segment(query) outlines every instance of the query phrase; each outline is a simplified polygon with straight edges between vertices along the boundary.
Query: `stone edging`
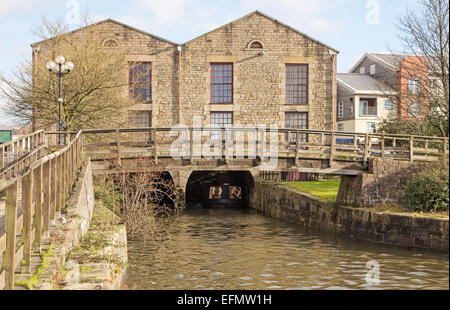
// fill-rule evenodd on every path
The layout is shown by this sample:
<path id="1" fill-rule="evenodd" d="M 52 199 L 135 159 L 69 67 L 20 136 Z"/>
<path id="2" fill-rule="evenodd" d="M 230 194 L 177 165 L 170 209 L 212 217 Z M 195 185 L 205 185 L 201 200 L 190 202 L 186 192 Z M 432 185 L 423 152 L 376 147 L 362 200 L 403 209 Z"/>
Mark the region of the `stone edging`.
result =
<path id="1" fill-rule="evenodd" d="M 301 225 L 305 227 L 352 237 L 377 243 L 412 248 L 449 252 L 449 219 L 432 218 L 370 211 L 341 206 L 336 206 L 299 192 L 285 186 L 256 182 L 255 187 L 250 197 L 250 206 L 255 209 L 267 215 Z"/>

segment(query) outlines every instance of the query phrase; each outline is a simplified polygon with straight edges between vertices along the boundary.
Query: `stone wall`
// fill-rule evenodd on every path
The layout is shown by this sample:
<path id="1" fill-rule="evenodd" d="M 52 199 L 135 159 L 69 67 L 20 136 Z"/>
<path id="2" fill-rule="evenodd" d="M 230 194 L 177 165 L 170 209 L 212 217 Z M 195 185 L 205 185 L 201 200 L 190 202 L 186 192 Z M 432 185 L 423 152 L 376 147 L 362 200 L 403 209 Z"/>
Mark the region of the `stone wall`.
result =
<path id="1" fill-rule="evenodd" d="M 285 112 L 308 112 L 308 129 L 331 129 L 334 118 L 333 109 L 336 96 L 334 74 L 336 67 L 334 51 L 322 44 L 262 14 L 255 12 L 188 42 L 183 45 L 182 58 L 182 106 L 184 123 L 190 125 L 194 116 L 198 117 L 204 125 L 210 125 L 210 112 L 217 111 L 233 112 L 233 123 L 245 126 L 254 126 L 260 124 L 270 125 L 275 124 L 282 128 L 285 128 Z M 210 104 L 210 64 L 214 62 L 224 62 L 233 63 L 233 104 Z M 286 64 L 308 64 L 309 74 L 308 104 L 287 105 L 285 102 Z M 263 49 L 250 49 L 249 44 L 256 40 L 263 44 Z M 257 54 L 264 51 L 263 55 Z"/>
<path id="2" fill-rule="evenodd" d="M 118 46 L 104 48 L 127 52 L 127 61 L 142 61 L 151 62 L 152 70 L 152 104 L 131 104 L 128 110 L 152 112 L 152 127 L 170 127 L 179 123 L 191 126 L 196 116 L 203 126 L 210 126 L 210 112 L 216 111 L 233 112 L 233 123 L 245 126 L 269 125 L 274 124 L 285 128 L 285 112 L 308 112 L 308 129 L 332 130 L 335 117 L 336 83 L 335 77 L 337 52 L 331 48 L 270 17 L 256 11 L 188 42 L 182 45 L 182 50 L 178 51 L 177 44 L 112 20 L 108 20 L 95 24 L 95 29 L 89 27 L 70 32 L 68 36 L 80 37 L 89 29 L 95 30 L 104 38 L 102 42 L 113 41 Z M 226 62 L 233 63 L 233 104 L 210 104 L 210 62 Z M 286 64 L 308 64 L 308 103 L 291 105 L 285 104 Z M 33 70 L 45 69 L 45 63 L 55 57 L 55 53 L 64 53 L 55 48 L 55 39 L 33 43 Z M 128 98 L 128 70 L 123 71 L 124 88 L 123 92 L 124 98 Z M 262 43 L 263 49 L 250 49 L 249 44 L 256 40 Z M 66 59 L 73 61 L 77 70 L 76 60 Z M 178 112 L 182 112 L 179 120 Z"/>
<path id="3" fill-rule="evenodd" d="M 267 215 L 309 228 L 325 232 L 333 233 L 347 237 L 352 237 L 377 243 L 405 247 L 427 249 L 448 252 L 449 246 L 449 233 L 448 219 L 442 219 L 376 212 L 339 206 L 335 206 L 294 190 L 285 186 L 276 185 L 268 183 L 257 182 L 250 198 L 250 206 L 255 209 Z"/>
<path id="4" fill-rule="evenodd" d="M 377 205 L 381 205 L 391 203 L 398 203 L 402 197 L 408 181 L 411 175 L 424 169 L 430 167 L 431 163 L 423 163 L 404 161 L 392 160 L 370 159 L 369 164 L 369 173 L 356 176 L 342 176 L 339 190 L 337 198 L 337 202 L 341 204 L 363 207 L 373 207 Z"/>

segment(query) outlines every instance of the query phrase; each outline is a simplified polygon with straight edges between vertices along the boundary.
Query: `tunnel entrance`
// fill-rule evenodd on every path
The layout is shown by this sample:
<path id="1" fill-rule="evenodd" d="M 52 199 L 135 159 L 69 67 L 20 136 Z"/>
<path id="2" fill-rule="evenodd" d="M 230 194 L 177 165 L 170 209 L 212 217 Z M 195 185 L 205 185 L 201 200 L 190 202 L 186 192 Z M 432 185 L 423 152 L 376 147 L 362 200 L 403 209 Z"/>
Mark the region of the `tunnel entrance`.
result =
<path id="1" fill-rule="evenodd" d="M 252 175 L 247 171 L 193 171 L 189 178 L 186 187 L 186 206 L 219 207 L 245 207 L 248 205 L 250 192 L 254 186 L 254 181 Z"/>

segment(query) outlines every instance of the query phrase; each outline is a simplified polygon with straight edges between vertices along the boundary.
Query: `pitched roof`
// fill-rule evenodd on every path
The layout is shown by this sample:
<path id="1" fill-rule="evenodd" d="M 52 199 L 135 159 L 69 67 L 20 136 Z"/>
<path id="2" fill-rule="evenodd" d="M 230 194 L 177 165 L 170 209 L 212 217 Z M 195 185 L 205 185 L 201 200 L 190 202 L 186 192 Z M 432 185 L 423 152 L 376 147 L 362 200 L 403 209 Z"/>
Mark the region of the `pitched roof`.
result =
<path id="1" fill-rule="evenodd" d="M 392 88 L 374 78 L 369 75 L 365 74 L 351 73 L 337 73 L 337 81 L 339 85 L 349 90 L 354 94 L 370 94 L 377 95 L 390 94 L 394 94 L 395 92 Z"/>
<path id="2" fill-rule="evenodd" d="M 352 73 L 360 64 L 364 59 L 368 58 L 381 64 L 385 67 L 392 70 L 397 71 L 399 68 L 400 62 L 408 55 L 394 54 L 369 53 L 365 53 L 356 63 L 350 70 L 349 73 Z"/>
<path id="3" fill-rule="evenodd" d="M 339 53 L 339 51 L 327 45 L 296 29 L 272 17 L 261 12 L 261 11 L 256 10 L 246 15 L 232 21 L 208 32 L 199 36 L 184 43 L 183 44 L 187 44 L 204 36 L 224 28 L 230 25 L 248 17 L 255 14 L 258 14 L 266 18 L 287 28 L 301 35 L 306 37 L 311 40 L 323 46 L 332 50 L 337 53 Z"/>
<path id="4" fill-rule="evenodd" d="M 126 24 L 120 22 L 110 18 L 109 18 L 99 22 L 91 24 L 87 26 L 76 29 L 67 33 L 61 34 L 62 35 L 68 35 L 93 26 L 98 25 L 105 23 L 110 22 L 114 23 L 129 29 L 139 32 L 143 34 L 154 38 L 158 40 L 166 42 L 166 43 L 178 46 L 179 44 L 172 42 L 168 40 L 155 35 L 144 31 Z M 55 37 L 51 38 L 50 38 L 39 41 L 31 44 L 31 47 L 33 47 L 48 40 L 52 39 Z"/>

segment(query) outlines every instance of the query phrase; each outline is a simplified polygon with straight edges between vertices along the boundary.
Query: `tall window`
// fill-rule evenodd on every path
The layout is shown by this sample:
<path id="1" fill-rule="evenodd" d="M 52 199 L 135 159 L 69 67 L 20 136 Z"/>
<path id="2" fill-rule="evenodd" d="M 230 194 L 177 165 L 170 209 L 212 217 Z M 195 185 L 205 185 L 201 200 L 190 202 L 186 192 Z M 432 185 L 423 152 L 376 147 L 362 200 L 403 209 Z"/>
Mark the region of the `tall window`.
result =
<path id="1" fill-rule="evenodd" d="M 409 79 L 409 82 L 408 89 L 411 94 L 416 94 L 420 93 L 420 79 L 418 78 L 412 78 L 414 79 Z"/>
<path id="2" fill-rule="evenodd" d="M 338 116 L 339 118 L 343 118 L 344 116 L 344 101 L 339 101 L 338 106 Z"/>
<path id="3" fill-rule="evenodd" d="M 211 103 L 233 103 L 233 63 L 211 63 L 211 79 L 210 83 L 211 95 Z"/>
<path id="4" fill-rule="evenodd" d="M 151 103 L 151 63 L 147 62 L 129 62 L 129 91 L 130 99 L 134 100 L 141 103 Z"/>
<path id="5" fill-rule="evenodd" d="M 286 126 L 287 129 L 291 128 L 300 129 L 307 129 L 308 127 L 308 113 L 306 112 L 286 112 L 285 118 Z M 289 133 L 288 139 L 289 143 L 296 143 L 296 133 L 291 132 L 293 133 Z M 299 142 L 307 142 L 307 135 L 303 133 L 301 133 L 299 137 Z"/>
<path id="6" fill-rule="evenodd" d="M 361 100 L 360 101 L 360 110 L 359 112 L 360 116 L 376 116 L 377 114 L 377 103 L 376 99 L 363 99 Z"/>
<path id="7" fill-rule="evenodd" d="M 129 112 L 128 116 L 129 126 L 132 128 L 144 128 L 151 127 L 151 112 L 149 111 L 135 111 L 137 112 L 132 111 L 134 112 Z M 134 134 L 133 135 L 133 140 L 137 142 L 145 142 L 150 140 L 150 133 L 136 133 Z"/>
<path id="8" fill-rule="evenodd" d="M 232 112 L 211 112 L 210 117 L 210 122 L 212 126 L 221 127 L 231 127 L 233 123 L 233 116 Z M 221 135 L 220 131 L 216 131 L 218 132 L 212 132 L 211 135 L 211 139 L 220 139 Z"/>
<path id="9" fill-rule="evenodd" d="M 286 104 L 308 104 L 308 64 L 286 64 Z"/>

